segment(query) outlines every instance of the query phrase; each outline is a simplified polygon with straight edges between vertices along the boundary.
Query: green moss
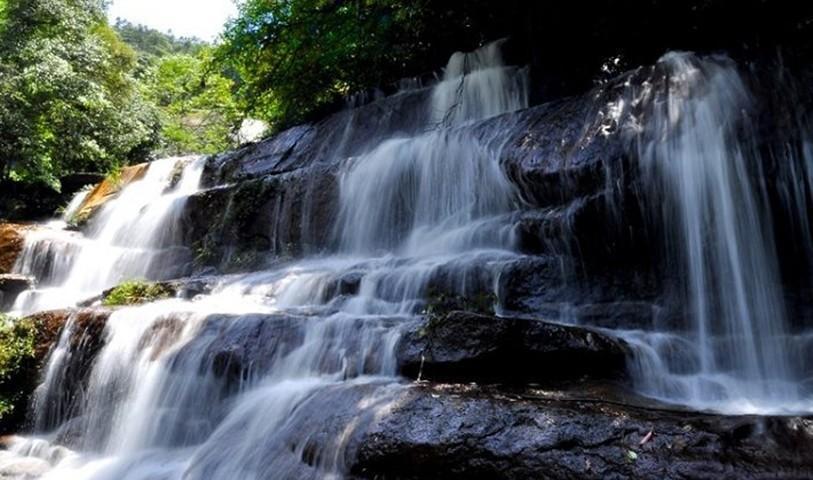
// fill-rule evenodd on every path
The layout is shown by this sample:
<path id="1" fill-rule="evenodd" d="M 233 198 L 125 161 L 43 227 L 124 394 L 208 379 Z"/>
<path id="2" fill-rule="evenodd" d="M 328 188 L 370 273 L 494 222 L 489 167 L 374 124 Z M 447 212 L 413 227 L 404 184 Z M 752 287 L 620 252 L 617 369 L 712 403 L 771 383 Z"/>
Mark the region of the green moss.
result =
<path id="1" fill-rule="evenodd" d="M 13 413 L 19 406 L 24 406 L 27 399 L 26 384 L 30 381 L 29 376 L 32 365 L 36 362 L 35 355 L 35 344 L 37 336 L 36 324 L 29 319 L 15 320 L 7 316 L 0 314 L 0 419 L 4 419 Z"/>
<path id="2" fill-rule="evenodd" d="M 131 280 L 123 283 L 113 289 L 106 294 L 103 303 L 106 306 L 113 306 L 132 305 L 152 302 L 163 299 L 170 298 L 174 293 L 172 288 L 166 284 L 154 283 L 138 280 Z"/>

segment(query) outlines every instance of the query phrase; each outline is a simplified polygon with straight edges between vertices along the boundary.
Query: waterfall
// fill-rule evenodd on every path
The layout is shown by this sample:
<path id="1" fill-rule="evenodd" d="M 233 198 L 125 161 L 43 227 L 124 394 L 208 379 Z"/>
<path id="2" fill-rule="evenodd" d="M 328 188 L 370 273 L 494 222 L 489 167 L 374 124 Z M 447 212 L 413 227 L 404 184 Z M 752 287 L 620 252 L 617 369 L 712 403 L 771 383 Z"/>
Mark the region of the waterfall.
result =
<path id="1" fill-rule="evenodd" d="M 518 195 L 499 166 L 500 132 L 478 137 L 460 127 L 527 106 L 528 70 L 503 66 L 498 43 L 472 53 L 456 53 L 421 108 L 427 125 L 413 136 L 372 138 L 367 149 L 341 162 L 336 251 L 292 261 L 274 269 L 219 279 L 211 293 L 189 301 L 174 299 L 114 311 L 106 323 L 104 345 L 94 361 L 81 399 L 69 408 L 58 407 L 59 374 L 71 360 L 67 327 L 51 357 L 38 397 L 39 432 L 14 444 L 12 451 L 51 462 L 45 478 L 143 479 L 280 478 L 341 478 L 347 471 L 346 454 L 355 433 L 387 411 L 404 388 L 396 372 L 395 350 L 402 326 L 419 318 L 431 284 L 459 292 L 493 290 L 499 270 L 520 256 L 513 249 L 511 214 L 519 207 Z M 191 163 L 177 189 L 166 190 L 172 162 L 154 163 L 143 180 L 127 187 L 96 217 L 88 239 L 75 239 L 79 245 L 67 267 L 56 269 L 71 300 L 131 276 L 158 278 L 165 272 L 150 265 L 165 265 L 164 251 L 176 245 L 174 227 L 180 200 L 197 188 L 201 165 Z M 27 246 L 23 266 L 46 248 L 44 239 Z M 68 445 L 72 450 L 54 461 L 44 444 Z M 318 420 L 325 409 L 340 413 L 336 424 L 322 425 Z"/>
<path id="2" fill-rule="evenodd" d="M 753 141 L 757 134 L 749 121 L 752 97 L 734 62 L 724 58 L 701 58 L 689 53 L 671 53 L 660 59 L 648 88 L 634 93 L 630 103 L 640 108 L 633 133 L 645 187 L 643 194 L 654 218 L 661 222 L 670 263 L 683 279 L 683 293 L 690 332 L 685 336 L 679 332 L 637 333 L 628 337 L 635 343 L 642 343 L 636 367 L 639 388 L 648 395 L 697 407 L 736 411 L 778 411 L 802 401 L 798 372 L 794 372 L 791 343 L 777 265 L 771 216 L 767 212 L 764 192 L 760 187 L 763 161 Z"/>
<path id="3" fill-rule="evenodd" d="M 155 279 L 176 277 L 178 272 L 169 267 L 180 264 L 188 254 L 181 246 L 177 222 L 186 198 L 197 190 L 204 164 L 202 156 L 164 159 L 151 162 L 144 177 L 123 189 L 120 195 L 103 206 L 92 220 L 87 237 L 82 237 L 63 229 L 63 225 L 51 224 L 27 237 L 23 251 L 15 267 L 15 272 L 40 279 L 40 288 L 22 293 L 18 298 L 13 310 L 23 313 L 69 306 L 92 297 L 124 280 L 140 278 Z M 86 193 L 79 193 L 65 212 L 78 209 Z"/>
<path id="4" fill-rule="evenodd" d="M 357 434 L 395 407 L 407 388 L 396 367 L 396 348 L 404 328 L 419 322 L 432 294 L 498 296 L 503 273 L 518 265 L 536 269 L 542 260 L 569 273 L 578 269 L 565 264 L 579 255 L 570 238 L 551 238 L 544 257 L 520 253 L 517 228 L 525 212 L 542 216 L 551 237 L 575 235 L 571 219 L 591 198 L 533 208 L 501 164 L 514 118 L 529 106 L 529 70 L 504 65 L 499 41 L 471 53 L 454 53 L 438 81 L 418 96 L 408 119 L 423 124 L 382 134 L 377 126 L 354 133 L 353 122 L 336 122 L 331 142 L 317 143 L 314 161 L 335 160 L 338 208 L 329 250 L 281 260 L 260 271 L 206 277 L 208 291 L 189 299 L 176 298 L 110 311 L 92 362 L 76 354 L 82 349 L 80 313 L 70 317 L 51 353 L 35 398 L 34 433 L 14 440 L 9 454 L 42 463 L 44 479 L 154 480 L 341 478 L 347 476 Z M 679 325 L 613 330 L 632 345 L 631 371 L 636 392 L 668 402 L 732 413 L 810 410 L 800 387 L 799 359 L 784 300 L 767 189 L 760 182 L 764 162 L 749 115 L 753 109 L 748 83 L 730 59 L 675 53 L 664 56 L 643 81 L 614 86 L 622 93 L 603 118 L 615 124 L 598 129 L 608 136 L 618 126 L 634 171 L 637 191 L 652 229 L 663 236 L 666 299 L 678 305 Z M 224 185 L 201 192 L 204 158 L 153 161 L 143 179 L 128 185 L 93 218 L 85 236 L 54 224 L 30 234 L 15 270 L 41 279 L 38 289 L 23 293 L 14 309 L 20 312 L 74 305 L 127 278 L 172 279 L 189 273 L 190 246 L 182 244 L 180 225 L 187 197 L 225 191 Z M 797 160 L 783 174 L 792 187 L 778 192 L 790 211 L 800 215 L 809 201 L 810 143 L 790 149 Z M 532 292 L 544 302 L 558 302 L 558 322 L 581 321 L 569 295 L 577 282 L 546 272 L 552 292 Z M 278 245 L 277 232 L 303 225 L 269 225 L 270 244 Z M 621 206 L 613 205 L 613 222 L 623 219 Z M 283 202 L 277 195 L 268 208 L 279 210 Z M 356 120 L 352 111 L 335 118 Z M 352 147 L 353 135 L 366 136 Z"/>

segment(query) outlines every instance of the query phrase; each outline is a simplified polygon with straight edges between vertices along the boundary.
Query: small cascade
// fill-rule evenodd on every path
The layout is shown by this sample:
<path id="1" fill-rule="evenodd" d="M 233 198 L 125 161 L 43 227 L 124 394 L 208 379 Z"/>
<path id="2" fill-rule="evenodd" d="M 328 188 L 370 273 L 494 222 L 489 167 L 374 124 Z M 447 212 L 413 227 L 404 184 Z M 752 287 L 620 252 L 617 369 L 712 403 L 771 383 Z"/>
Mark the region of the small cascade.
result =
<path id="1" fill-rule="evenodd" d="M 16 273 L 32 276 L 40 280 L 39 288 L 19 295 L 13 310 L 22 313 L 70 306 L 92 297 L 124 280 L 137 278 L 154 279 L 177 277 L 183 271 L 171 268 L 189 261 L 189 252 L 181 245 L 178 221 L 185 199 L 197 191 L 204 164 L 203 157 L 185 157 L 159 160 L 150 163 L 144 178 L 127 186 L 118 197 L 105 204 L 93 218 L 85 237 L 52 224 L 27 237 L 25 247 L 15 267 Z M 79 199 L 86 194 L 80 193 L 71 203 L 73 210 L 78 209 Z"/>
<path id="2" fill-rule="evenodd" d="M 519 200 L 513 185 L 508 181 L 499 164 L 499 139 L 477 140 L 454 127 L 528 107 L 528 76 L 526 70 L 503 66 L 500 50 L 501 42 L 494 42 L 473 53 L 456 53 L 451 57 L 440 83 L 433 88 L 429 107 L 431 125 L 444 126 L 413 137 L 387 139 L 370 151 L 352 160 L 350 169 L 340 178 L 340 215 L 337 231 L 343 251 L 356 253 L 389 250 L 412 256 L 462 252 L 476 248 L 511 249 L 510 225 L 504 216 L 517 207 Z"/>
<path id="3" fill-rule="evenodd" d="M 82 190 L 77 192 L 69 203 L 64 210 L 61 217 L 61 221 L 68 223 L 78 212 L 90 192 L 89 190 Z"/>

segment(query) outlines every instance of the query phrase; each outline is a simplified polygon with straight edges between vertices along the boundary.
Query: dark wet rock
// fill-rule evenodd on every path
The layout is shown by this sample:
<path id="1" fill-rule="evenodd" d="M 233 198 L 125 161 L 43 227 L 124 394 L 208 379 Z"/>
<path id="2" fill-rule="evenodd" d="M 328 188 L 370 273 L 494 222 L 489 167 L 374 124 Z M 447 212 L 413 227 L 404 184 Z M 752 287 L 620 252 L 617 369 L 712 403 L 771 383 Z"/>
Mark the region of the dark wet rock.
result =
<path id="1" fill-rule="evenodd" d="M 234 185 L 206 190 L 190 197 L 186 204 L 182 221 L 186 243 L 193 246 L 197 268 L 212 266 L 228 271 L 245 271 L 259 268 L 274 257 L 290 257 L 306 252 L 320 251 L 328 246 L 332 238 L 332 227 L 337 211 L 337 192 L 336 173 L 332 168 L 316 166 L 305 171 L 293 171 L 263 178 L 248 180 Z"/>
<path id="2" fill-rule="evenodd" d="M 209 316 L 195 338 L 180 348 L 173 356 L 171 364 L 178 368 L 190 361 L 200 361 L 198 368 L 205 372 L 210 370 L 215 376 L 223 378 L 227 385 L 237 386 L 241 381 L 268 373 L 270 367 L 276 359 L 292 350 L 302 343 L 303 333 L 300 324 L 306 320 L 302 317 L 281 314 L 277 315 L 254 314 L 241 316 L 229 315 L 213 315 Z"/>
<path id="3" fill-rule="evenodd" d="M 8 309 L 12 307 L 17 296 L 24 291 L 33 287 L 35 282 L 33 278 L 24 275 L 8 274 L 0 274 L 0 311 Z"/>
<path id="4" fill-rule="evenodd" d="M 653 272 L 642 272 L 635 269 L 615 269 L 586 273 L 583 264 L 566 255 L 524 256 L 506 266 L 500 274 L 497 290 L 504 313 L 512 315 L 529 315 L 608 328 L 633 329 L 652 325 L 657 322 L 662 325 L 680 320 L 680 316 L 677 307 L 663 303 L 661 296 L 662 285 Z"/>
<path id="5" fill-rule="evenodd" d="M 370 148 L 370 144 L 383 136 L 415 134 L 430 113 L 425 103 L 430 93 L 430 89 L 422 88 L 379 99 L 362 106 L 333 114 L 316 123 L 293 127 L 263 141 L 211 159 L 207 162 L 202 182 L 207 187 L 232 184 L 252 179 L 269 177 L 313 168 L 333 165 Z"/>
<path id="6" fill-rule="evenodd" d="M 551 323 L 533 319 L 504 318 L 457 311 L 413 325 L 405 331 L 397 348 L 398 361 L 401 372 L 408 377 L 439 381 L 517 383 L 542 382 L 546 383 L 587 377 L 624 379 L 627 348 L 624 342 L 594 330 Z"/>
<path id="7" fill-rule="evenodd" d="M 600 399 L 580 398 L 545 399 L 491 392 L 469 387 L 419 386 L 407 390 L 391 403 L 391 409 L 357 439 L 359 447 L 352 471 L 357 478 L 394 479 L 524 479 L 531 478 L 576 479 L 633 478 L 700 479 L 809 478 L 813 473 L 813 419 L 801 417 L 726 416 L 631 406 Z"/>
<path id="8" fill-rule="evenodd" d="M 627 329 L 650 330 L 657 326 L 669 325 L 675 321 L 667 316 L 668 312 L 659 304 L 646 301 L 619 301 L 613 302 L 585 304 L 574 308 L 572 312 L 573 318 L 581 324 L 596 327 L 616 329 L 617 328 Z"/>

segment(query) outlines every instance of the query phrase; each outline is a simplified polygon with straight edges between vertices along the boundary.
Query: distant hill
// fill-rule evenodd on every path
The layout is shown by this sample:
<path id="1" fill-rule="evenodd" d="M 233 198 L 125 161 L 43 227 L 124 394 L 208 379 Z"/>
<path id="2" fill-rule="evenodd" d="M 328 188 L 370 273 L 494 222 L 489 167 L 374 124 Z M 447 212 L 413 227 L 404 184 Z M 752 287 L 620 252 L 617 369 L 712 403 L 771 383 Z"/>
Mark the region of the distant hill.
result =
<path id="1" fill-rule="evenodd" d="M 151 60 L 157 58 L 176 54 L 197 55 L 208 43 L 198 38 L 192 37 L 179 37 L 153 29 L 143 25 L 137 25 L 120 18 L 114 23 L 114 28 L 122 40 L 134 48 L 141 56 Z M 3 0 L 0 0 L 1 5 Z"/>

